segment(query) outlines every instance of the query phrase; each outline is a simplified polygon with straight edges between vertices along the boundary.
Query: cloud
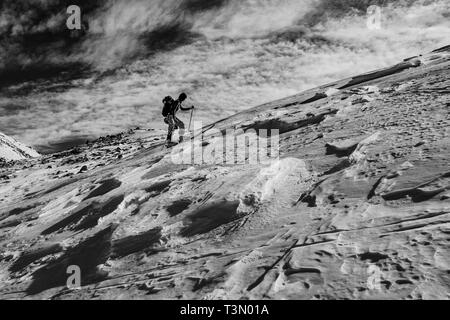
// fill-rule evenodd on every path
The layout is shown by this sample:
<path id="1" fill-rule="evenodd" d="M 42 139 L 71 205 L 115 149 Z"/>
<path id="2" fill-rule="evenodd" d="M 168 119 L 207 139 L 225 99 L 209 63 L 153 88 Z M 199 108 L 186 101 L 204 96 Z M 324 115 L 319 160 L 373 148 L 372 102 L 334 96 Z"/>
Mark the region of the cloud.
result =
<path id="1" fill-rule="evenodd" d="M 405 0 L 401 1 L 381 0 L 214 0 L 207 1 L 193 0 L 109 0 L 95 1 L 79 0 L 75 1 L 63 0 L 32 0 L 25 2 L 19 2 L 12 0 L 4 0 L 0 6 L 0 69 L 7 67 L 21 69 L 38 65 L 55 65 L 72 67 L 72 63 L 85 64 L 95 70 L 104 70 L 119 67 L 136 59 L 146 58 L 160 51 L 169 51 L 202 38 L 212 41 L 222 38 L 235 39 L 249 39 L 273 37 L 279 41 L 292 41 L 307 37 L 311 40 L 326 42 L 327 38 L 319 32 L 336 31 L 343 30 L 341 23 L 359 25 L 358 36 L 370 35 L 368 30 L 364 30 L 364 21 L 367 8 L 372 4 L 383 5 L 386 22 L 403 21 L 409 16 L 413 16 L 415 26 L 426 27 L 444 19 L 448 20 L 448 6 L 447 1 Z M 86 30 L 75 35 L 65 28 L 66 9 L 69 4 L 79 5 L 82 9 L 83 19 Z M 344 36 L 343 31 L 341 35 L 344 41 L 350 38 Z M 337 31 L 330 35 L 336 40 Z M 405 10 L 409 11 L 405 17 L 401 15 Z"/>

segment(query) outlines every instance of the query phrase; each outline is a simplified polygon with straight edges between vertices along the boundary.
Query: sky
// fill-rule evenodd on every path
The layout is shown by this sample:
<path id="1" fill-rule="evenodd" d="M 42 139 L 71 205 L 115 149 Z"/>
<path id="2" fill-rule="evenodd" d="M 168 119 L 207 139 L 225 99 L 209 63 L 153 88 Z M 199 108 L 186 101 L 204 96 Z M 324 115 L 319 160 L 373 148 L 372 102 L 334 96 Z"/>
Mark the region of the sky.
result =
<path id="1" fill-rule="evenodd" d="M 138 126 L 145 128 L 165 129 L 161 114 L 162 98 L 169 94 L 176 98 L 181 91 L 189 95 L 187 105 L 196 105 L 195 118 L 206 124 L 250 107 L 298 93 L 309 88 L 396 63 L 405 58 L 448 45 L 450 41 L 450 2 L 446 0 L 367 1 L 363 0 L 105 0 L 94 1 L 79 0 L 3 0 L 0 5 L 0 131 L 42 151 L 53 151 L 61 141 L 75 142 L 117 132 Z M 68 30 L 65 24 L 68 16 L 65 9 L 72 4 L 80 5 L 84 30 L 76 32 Z M 367 9 L 376 4 L 381 10 L 380 29 L 369 28 Z M 190 114 L 181 114 L 180 118 L 187 122 Z"/>

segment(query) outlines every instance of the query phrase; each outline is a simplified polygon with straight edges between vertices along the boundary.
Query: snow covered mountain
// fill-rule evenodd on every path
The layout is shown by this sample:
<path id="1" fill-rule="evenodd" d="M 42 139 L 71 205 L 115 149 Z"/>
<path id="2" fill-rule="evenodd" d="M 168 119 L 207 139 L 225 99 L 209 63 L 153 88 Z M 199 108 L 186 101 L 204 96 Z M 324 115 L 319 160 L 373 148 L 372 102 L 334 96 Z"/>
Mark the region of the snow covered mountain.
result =
<path id="1" fill-rule="evenodd" d="M 450 50 L 450 45 L 425 55 L 407 59 L 391 67 L 336 82 L 238 113 L 202 129 L 203 142 L 194 146 L 189 140 L 173 149 L 164 149 L 164 131 L 137 129 L 93 141 L 80 147 L 2 168 L 0 185 L 0 298 L 103 299 L 141 298 L 146 299 L 372 299 L 448 299 L 450 287 L 450 171 L 450 118 L 449 114 Z M 220 147 L 220 135 L 230 129 L 260 134 L 260 129 L 279 129 L 278 154 L 264 162 L 230 164 L 217 161 L 199 164 L 173 162 L 177 152 L 195 151 L 204 156 Z M 78 291 L 67 287 L 67 269 L 77 265 L 81 271 L 81 287 Z M 222 153 L 216 151 L 209 159 L 217 160 Z"/>
<path id="2" fill-rule="evenodd" d="M 7 161 L 12 160 L 20 160 L 32 158 L 39 157 L 39 153 L 31 148 L 26 146 L 12 138 L 0 132 L 0 159 L 2 158 Z"/>

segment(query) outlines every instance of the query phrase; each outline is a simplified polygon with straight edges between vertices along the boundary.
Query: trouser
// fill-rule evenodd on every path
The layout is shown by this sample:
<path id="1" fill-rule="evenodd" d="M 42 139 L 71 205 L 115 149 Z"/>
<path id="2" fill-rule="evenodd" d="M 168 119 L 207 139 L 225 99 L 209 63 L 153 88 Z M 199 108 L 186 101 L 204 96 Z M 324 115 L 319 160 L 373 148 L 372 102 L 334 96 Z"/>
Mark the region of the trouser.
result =
<path id="1" fill-rule="evenodd" d="M 185 126 L 183 122 L 175 116 L 173 115 L 167 115 L 169 116 L 165 117 L 164 122 L 168 124 L 168 128 L 167 141 L 171 142 L 173 131 L 178 128 L 179 132 L 180 142 L 184 141 L 183 140 Z"/>

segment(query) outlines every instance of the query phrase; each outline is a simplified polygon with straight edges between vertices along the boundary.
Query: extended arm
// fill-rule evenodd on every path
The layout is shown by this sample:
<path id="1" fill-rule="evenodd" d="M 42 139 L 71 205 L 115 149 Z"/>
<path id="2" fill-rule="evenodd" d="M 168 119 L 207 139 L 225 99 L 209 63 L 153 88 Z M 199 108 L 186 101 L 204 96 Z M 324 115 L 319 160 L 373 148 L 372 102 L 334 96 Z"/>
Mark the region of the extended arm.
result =
<path id="1" fill-rule="evenodd" d="M 195 108 L 194 107 L 194 106 L 188 108 L 184 108 L 180 102 L 180 109 L 183 111 L 188 111 Z"/>

